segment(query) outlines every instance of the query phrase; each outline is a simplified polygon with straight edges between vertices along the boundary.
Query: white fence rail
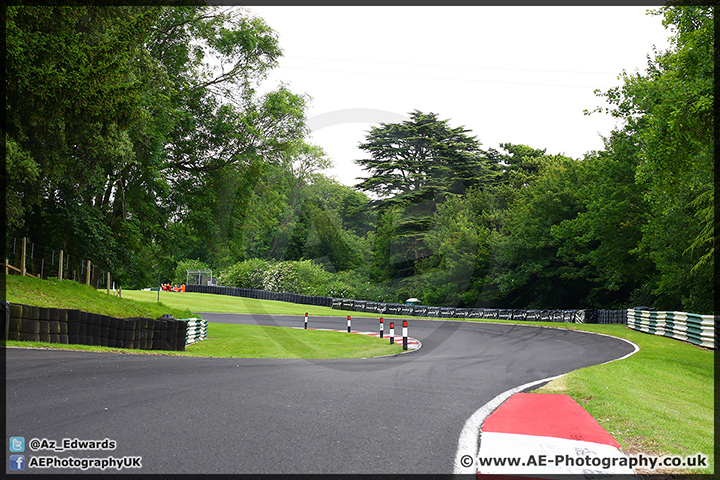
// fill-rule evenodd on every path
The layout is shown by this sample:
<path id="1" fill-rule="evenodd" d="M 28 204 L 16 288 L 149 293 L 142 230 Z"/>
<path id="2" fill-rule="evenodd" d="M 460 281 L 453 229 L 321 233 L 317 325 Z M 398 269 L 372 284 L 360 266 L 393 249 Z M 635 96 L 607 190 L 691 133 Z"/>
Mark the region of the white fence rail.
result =
<path id="1" fill-rule="evenodd" d="M 205 320 L 194 318 L 188 319 L 182 319 L 187 323 L 186 332 L 186 339 L 185 344 L 189 345 L 205 339 L 207 338 L 207 328 L 208 322 Z"/>
<path id="2" fill-rule="evenodd" d="M 668 337 L 689 342 L 703 347 L 716 349 L 715 335 L 715 316 L 672 311 L 655 311 L 632 309 L 628 309 L 628 328 L 644 332 Z"/>

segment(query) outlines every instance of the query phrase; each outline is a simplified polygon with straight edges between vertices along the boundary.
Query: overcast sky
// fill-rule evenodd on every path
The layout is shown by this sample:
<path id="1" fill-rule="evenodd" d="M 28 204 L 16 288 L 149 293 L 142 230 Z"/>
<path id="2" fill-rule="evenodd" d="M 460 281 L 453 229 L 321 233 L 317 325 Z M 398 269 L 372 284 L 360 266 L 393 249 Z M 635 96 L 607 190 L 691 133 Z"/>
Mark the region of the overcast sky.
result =
<path id="1" fill-rule="evenodd" d="M 309 125 L 313 131 L 311 142 L 322 147 L 336 166 L 327 173 L 349 186 L 357 183 L 356 177 L 367 175 L 352 161 L 365 155 L 357 148 L 372 125 L 402 121 L 412 110 L 437 113 L 441 119 L 448 119 L 451 127 L 465 126 L 482 144 L 482 149 L 498 148 L 500 143 L 523 144 L 580 159 L 586 152 L 603 148 L 600 134 L 607 135 L 616 123 L 608 114 L 583 115 L 583 109 L 591 110 L 605 103 L 592 92 L 621 84 L 617 77 L 623 70 L 644 72 L 653 45 L 666 50 L 671 33 L 662 26 L 662 16 L 646 15 L 647 7 L 486 7 L 435 7 L 429 6 L 381 7 L 261 7 L 246 7 L 277 32 L 284 55 L 263 85 L 269 89 L 284 81 L 295 92 L 313 97 L 308 110 Z"/>

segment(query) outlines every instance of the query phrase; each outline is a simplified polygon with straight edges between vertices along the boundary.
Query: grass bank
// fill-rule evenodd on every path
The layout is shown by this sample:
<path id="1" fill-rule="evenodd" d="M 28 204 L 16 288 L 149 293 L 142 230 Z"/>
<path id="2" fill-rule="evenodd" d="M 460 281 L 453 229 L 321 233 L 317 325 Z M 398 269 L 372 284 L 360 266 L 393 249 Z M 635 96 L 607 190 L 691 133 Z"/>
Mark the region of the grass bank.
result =
<path id="1" fill-rule="evenodd" d="M 43 280 L 31 277 L 23 277 L 16 275 L 6 276 L 6 299 L 12 303 L 66 309 L 77 309 L 120 318 L 140 317 L 155 318 L 167 313 L 171 314 L 176 318 L 189 318 L 193 315 L 188 307 L 175 307 L 157 303 L 153 301 L 139 302 L 126 298 L 119 298 L 115 295 L 108 295 L 103 291 L 99 291 L 92 287 L 68 280 L 60 281 L 53 279 Z"/>
<path id="2" fill-rule="evenodd" d="M 402 353 L 402 345 L 392 344 L 374 337 L 340 332 L 307 330 L 270 326 L 244 325 L 212 323 L 206 340 L 187 346 L 185 352 L 178 352 L 143 350 L 133 350 L 98 346 L 55 344 L 35 342 L 8 341 L 7 346 L 110 352 L 136 354 L 154 354 L 199 357 L 234 358 L 257 358 L 334 359 L 365 358 Z"/>
<path id="3" fill-rule="evenodd" d="M 98 346 L 58 344 L 39 342 L 7 341 L 6 346 L 67 349 L 73 350 L 119 352 L 131 354 L 153 354 L 210 357 L 251 358 L 297 358 L 318 359 L 363 358 L 400 353 L 403 347 L 375 337 L 337 332 L 306 330 L 267 326 L 223 324 L 213 323 L 209 330 L 207 339 L 187 347 L 184 352 L 177 352 L 125 349 Z M 190 310 L 203 311 L 195 308 L 192 296 L 201 294 L 175 294 L 191 296 L 184 297 L 185 302 L 157 303 L 157 292 L 141 292 L 139 301 L 125 296 L 121 298 L 72 281 L 42 280 L 30 277 L 8 276 L 7 281 L 7 300 L 16 303 L 45 307 L 75 309 L 122 318 L 135 317 L 156 318 L 168 312 L 177 318 L 189 318 L 194 316 Z M 161 291 L 161 300 L 173 299 L 170 293 Z M 215 302 L 222 296 L 213 295 Z M 206 301 L 205 305 L 210 306 L 213 302 Z"/>

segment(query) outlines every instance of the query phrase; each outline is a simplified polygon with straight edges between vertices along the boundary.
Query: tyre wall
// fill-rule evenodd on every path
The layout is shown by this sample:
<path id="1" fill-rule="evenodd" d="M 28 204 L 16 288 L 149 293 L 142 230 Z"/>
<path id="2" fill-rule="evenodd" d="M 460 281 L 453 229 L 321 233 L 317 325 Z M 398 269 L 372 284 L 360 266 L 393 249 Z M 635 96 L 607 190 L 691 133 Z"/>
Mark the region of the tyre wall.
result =
<path id="1" fill-rule="evenodd" d="M 188 338 L 192 339 L 191 344 L 207 337 L 207 322 L 200 319 L 169 319 L 164 317 L 153 319 L 140 317 L 126 318 L 118 318 L 72 309 L 56 309 L 4 302 L 3 317 L 7 340 L 103 346 L 122 348 L 149 350 L 166 350 L 183 351 L 188 343 Z"/>

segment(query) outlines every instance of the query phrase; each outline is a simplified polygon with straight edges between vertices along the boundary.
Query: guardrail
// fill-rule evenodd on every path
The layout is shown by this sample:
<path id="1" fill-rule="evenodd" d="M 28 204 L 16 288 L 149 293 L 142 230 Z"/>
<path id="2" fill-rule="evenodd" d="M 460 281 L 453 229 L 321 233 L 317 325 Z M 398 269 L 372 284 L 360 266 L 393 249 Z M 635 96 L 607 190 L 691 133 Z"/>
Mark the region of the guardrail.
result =
<path id="1" fill-rule="evenodd" d="M 315 296 L 309 296 L 285 292 L 279 292 L 223 286 L 203 285 L 186 285 L 186 292 L 217 294 L 288 302 L 302 304 L 324 306 L 347 311 L 375 313 L 379 315 L 401 315 L 422 317 L 490 319 L 579 323 L 627 324 L 627 310 L 578 309 L 574 310 L 539 310 L 442 307 L 388 303 Z"/>
<path id="2" fill-rule="evenodd" d="M 673 311 L 656 311 L 633 309 L 628 309 L 628 328 L 647 333 L 664 336 L 688 342 L 699 346 L 716 349 L 715 334 L 715 316 Z"/>
<path id="3" fill-rule="evenodd" d="M 333 298 L 331 308 L 349 311 L 375 313 L 381 315 L 397 315 L 423 317 L 486 319 L 575 323 L 624 323 L 625 311 L 621 309 L 621 314 L 611 316 L 607 310 L 584 309 L 570 310 L 537 310 L 443 307 L 375 302 Z M 598 321 L 602 318 L 602 322 Z"/>

